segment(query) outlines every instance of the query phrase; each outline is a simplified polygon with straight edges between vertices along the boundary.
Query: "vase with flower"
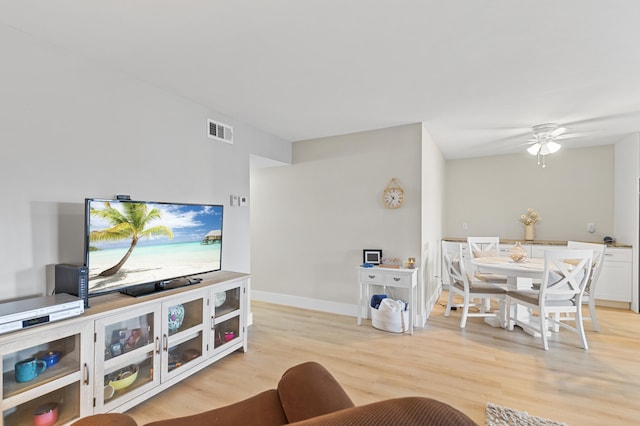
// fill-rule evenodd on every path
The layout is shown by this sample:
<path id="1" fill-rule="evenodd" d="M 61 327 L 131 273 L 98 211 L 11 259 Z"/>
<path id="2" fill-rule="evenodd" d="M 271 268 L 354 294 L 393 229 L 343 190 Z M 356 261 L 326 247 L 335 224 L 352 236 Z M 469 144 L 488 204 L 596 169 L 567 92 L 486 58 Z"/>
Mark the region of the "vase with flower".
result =
<path id="1" fill-rule="evenodd" d="M 522 214 L 520 218 L 520 222 L 524 224 L 525 228 L 525 240 L 530 241 L 534 240 L 535 236 L 535 230 L 534 225 L 539 222 L 540 222 L 541 218 L 538 212 L 534 211 L 532 208 L 528 208 L 526 214 Z"/>

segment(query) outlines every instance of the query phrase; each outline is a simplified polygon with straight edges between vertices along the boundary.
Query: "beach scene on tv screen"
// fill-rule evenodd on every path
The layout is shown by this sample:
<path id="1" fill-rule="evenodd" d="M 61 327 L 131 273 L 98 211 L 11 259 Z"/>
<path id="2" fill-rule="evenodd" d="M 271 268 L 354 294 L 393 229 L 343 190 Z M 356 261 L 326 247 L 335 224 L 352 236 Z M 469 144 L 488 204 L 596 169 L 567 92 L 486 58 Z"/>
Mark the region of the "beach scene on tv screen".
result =
<path id="1" fill-rule="evenodd" d="M 102 201 L 92 201 L 89 206 L 89 243 L 88 260 L 90 293 L 110 291 L 129 286 L 154 282 L 221 269 L 222 206 Z"/>

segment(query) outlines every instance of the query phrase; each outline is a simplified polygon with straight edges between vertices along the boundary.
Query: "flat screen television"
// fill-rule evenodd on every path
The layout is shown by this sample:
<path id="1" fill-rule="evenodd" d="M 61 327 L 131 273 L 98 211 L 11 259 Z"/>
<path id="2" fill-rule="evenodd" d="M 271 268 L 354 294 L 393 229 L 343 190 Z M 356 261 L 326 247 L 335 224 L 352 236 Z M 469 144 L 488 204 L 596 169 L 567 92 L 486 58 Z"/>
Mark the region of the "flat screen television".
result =
<path id="1" fill-rule="evenodd" d="M 222 252 L 223 205 L 195 204 L 87 198 L 85 202 L 85 265 L 88 269 L 88 290 L 89 296 L 118 291 L 135 296 L 174 287 L 173 283 L 184 285 L 194 283 L 188 278 L 196 275 L 221 270 Z"/>

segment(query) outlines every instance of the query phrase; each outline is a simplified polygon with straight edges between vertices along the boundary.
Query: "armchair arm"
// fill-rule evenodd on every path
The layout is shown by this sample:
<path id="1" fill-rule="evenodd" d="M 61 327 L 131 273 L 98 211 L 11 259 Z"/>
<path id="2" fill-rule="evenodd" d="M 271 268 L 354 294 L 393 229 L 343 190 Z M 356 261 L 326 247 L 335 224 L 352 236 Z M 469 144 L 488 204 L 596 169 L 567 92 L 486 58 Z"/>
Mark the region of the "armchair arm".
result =
<path id="1" fill-rule="evenodd" d="M 208 426 L 213 425 L 226 426 L 241 425 L 264 426 L 275 426 L 286 424 L 287 420 L 281 407 L 276 389 L 271 389 L 236 403 L 189 416 L 157 421 L 146 424 L 145 426 Z"/>
<path id="2" fill-rule="evenodd" d="M 72 426 L 137 426 L 137 424 L 133 418 L 125 414 L 119 413 L 106 413 L 102 414 L 97 414 L 84 417 L 72 423 Z"/>
<path id="3" fill-rule="evenodd" d="M 401 425 L 406 426 L 478 426 L 475 422 L 462 412 L 447 404 L 433 399 L 421 397 L 406 397 L 386 400 L 346 409 L 290 424 L 297 426 L 329 426 L 362 425 L 391 426 Z"/>
<path id="4" fill-rule="evenodd" d="M 289 423 L 295 422 L 322 415 L 347 408 L 354 407 L 353 403 L 342 387 L 336 380 L 323 366 L 316 362 L 307 362 L 295 366 L 286 371 L 280 380 L 277 388 L 281 403 Z"/>

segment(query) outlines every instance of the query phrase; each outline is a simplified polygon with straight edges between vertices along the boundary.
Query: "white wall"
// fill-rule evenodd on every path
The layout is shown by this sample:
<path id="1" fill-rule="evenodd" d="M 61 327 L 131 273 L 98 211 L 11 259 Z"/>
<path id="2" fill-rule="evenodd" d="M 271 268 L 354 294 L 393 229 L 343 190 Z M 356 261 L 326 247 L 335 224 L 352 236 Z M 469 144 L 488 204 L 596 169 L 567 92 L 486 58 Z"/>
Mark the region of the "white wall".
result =
<path id="1" fill-rule="evenodd" d="M 437 300 L 441 289 L 441 283 L 439 276 L 440 242 L 442 238 L 444 193 L 445 181 L 445 161 L 439 149 L 423 124 L 422 131 L 422 177 L 421 188 L 422 192 L 421 225 L 422 234 L 421 279 L 423 286 L 421 293 L 421 307 L 425 310 L 421 314 L 419 319 L 424 324 Z"/>
<path id="2" fill-rule="evenodd" d="M 352 313 L 355 297 L 353 265 L 361 261 L 361 248 L 385 248 L 385 255 L 405 258 L 416 254 L 399 246 L 390 252 L 396 241 L 405 241 L 406 248 L 415 243 L 406 232 L 419 232 L 421 277 L 424 287 L 420 293 L 422 320 L 426 319 L 439 293 L 439 244 L 442 236 L 499 235 L 504 238 L 522 239 L 524 231 L 518 218 L 530 206 L 540 212 L 543 220 L 537 227 L 537 240 L 579 240 L 600 242 L 605 235 L 615 235 L 620 242 L 633 243 L 634 234 L 623 231 L 623 225 L 637 231 L 637 208 L 622 208 L 627 221 L 621 221 L 617 212 L 614 226 L 614 193 L 627 204 L 637 198 L 627 190 L 620 194 L 619 179 L 636 191 L 637 178 L 629 180 L 620 169 L 624 161 L 631 164 L 633 173 L 638 174 L 638 144 L 635 138 L 625 151 L 614 145 L 563 150 L 547 159 L 547 168 L 537 167 L 535 159 L 527 154 L 445 161 L 425 127 L 419 131 L 410 126 L 294 143 L 294 165 L 252 171 L 252 263 L 254 298 L 342 313 Z M 401 172 L 393 171 L 400 164 L 410 164 L 417 169 L 408 180 L 421 183 L 412 190 L 420 192 L 419 210 L 408 204 L 400 210 L 411 213 L 399 221 L 390 221 L 395 213 L 379 206 L 379 195 L 389 179 Z M 405 140 L 421 139 L 419 151 L 407 150 L 398 131 L 408 129 L 416 133 Z M 377 193 L 372 204 L 369 188 L 377 179 Z M 596 233 L 587 233 L 586 224 L 596 223 Z M 461 222 L 469 223 L 469 231 L 462 230 Z M 398 222 L 404 222 L 403 230 L 393 228 Z M 392 170 L 388 175 L 370 170 Z M 616 212 L 621 208 L 616 200 Z"/>
<path id="3" fill-rule="evenodd" d="M 525 153 L 521 154 L 448 161 L 446 165 L 444 235 L 448 237 L 466 237 L 472 235 L 498 235 L 503 238 L 520 239 L 524 237 L 524 227 L 517 219 L 530 207 L 539 212 L 543 220 L 536 226 L 536 239 L 547 240 L 576 240 L 601 242 L 603 237 L 614 233 L 614 145 L 562 150 L 548 157 L 546 168 L 537 167 L 535 158 Z M 593 234 L 587 232 L 587 223 L 595 223 L 597 231 Z M 463 230 L 462 223 L 468 223 L 468 231 Z"/>
<path id="4" fill-rule="evenodd" d="M 640 228 L 639 230 L 640 210 L 639 205 L 640 199 L 639 195 L 640 163 L 640 133 L 636 133 L 615 145 L 615 235 L 618 242 L 629 244 L 633 245 L 632 301 L 631 308 L 637 313 L 640 309 L 640 301 L 638 251 Z"/>
<path id="5" fill-rule="evenodd" d="M 419 261 L 421 252 L 421 213 L 423 193 L 421 187 L 421 124 L 405 126 L 293 143 L 293 165 L 253 170 L 251 178 L 252 276 L 252 294 L 254 298 L 322 310 L 355 315 L 355 304 L 357 299 L 356 266 L 362 263 L 362 249 L 383 249 L 383 256 L 406 259 L 411 256 Z M 382 192 L 393 176 L 398 179 L 406 194 L 406 203 L 399 209 L 385 209 L 381 203 Z"/>
<path id="6" fill-rule="evenodd" d="M 0 188 L 2 192 L 0 219 L 1 299 L 44 294 L 52 282 L 51 265 L 62 262 L 81 263 L 83 250 L 83 198 L 88 197 L 109 197 L 117 193 L 131 194 L 132 198 L 159 201 L 225 203 L 223 258 L 223 269 L 250 272 L 250 247 L 249 208 L 229 208 L 229 194 L 249 195 L 249 156 L 253 153 L 287 163 L 291 158 L 290 143 L 265 134 L 225 116 L 109 69 L 106 65 L 92 62 L 10 28 L 0 26 L 0 49 L 3 53 L 0 71 L 0 138 L 3 152 L 0 156 Z M 235 127 L 235 145 L 229 145 L 206 137 L 207 116 Z"/>

